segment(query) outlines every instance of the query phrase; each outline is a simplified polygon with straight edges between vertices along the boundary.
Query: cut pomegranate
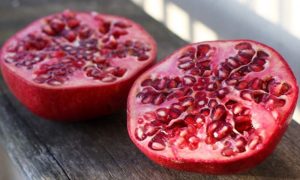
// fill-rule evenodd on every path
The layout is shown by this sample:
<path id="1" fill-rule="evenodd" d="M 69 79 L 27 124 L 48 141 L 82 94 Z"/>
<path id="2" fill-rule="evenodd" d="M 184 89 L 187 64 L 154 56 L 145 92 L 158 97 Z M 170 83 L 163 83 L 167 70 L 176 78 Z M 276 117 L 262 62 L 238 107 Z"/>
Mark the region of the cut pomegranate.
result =
<path id="1" fill-rule="evenodd" d="M 67 10 L 66 11 L 39 19 L 28 26 L 9 39 L 2 48 L 0 58 L 2 74 L 12 93 L 26 106 L 33 112 L 41 116 L 49 119 L 66 120 L 79 120 L 93 118 L 97 116 L 111 113 L 118 110 L 126 105 L 126 98 L 132 84 L 139 74 L 155 62 L 156 54 L 156 44 L 153 39 L 141 26 L 126 18 L 109 15 L 99 14 L 95 12 L 84 13 Z M 157 99 L 157 104 L 162 100 Z"/>
<path id="2" fill-rule="evenodd" d="M 235 173 L 246 170 L 255 166 L 265 159 L 272 152 L 284 133 L 291 119 L 298 97 L 298 89 L 295 77 L 287 63 L 280 54 L 273 49 L 263 44 L 249 40 L 235 40 L 231 41 L 215 41 L 192 44 L 178 50 L 163 61 L 140 76 L 133 86 L 129 94 L 127 111 L 128 125 L 128 130 L 130 137 L 137 147 L 151 159 L 161 165 L 175 169 L 215 174 Z M 157 104 L 153 97 L 161 94 L 165 97 Z M 161 88 L 156 88 L 156 82 L 163 82 Z M 150 134 L 146 134 L 147 129 L 156 129 Z"/>

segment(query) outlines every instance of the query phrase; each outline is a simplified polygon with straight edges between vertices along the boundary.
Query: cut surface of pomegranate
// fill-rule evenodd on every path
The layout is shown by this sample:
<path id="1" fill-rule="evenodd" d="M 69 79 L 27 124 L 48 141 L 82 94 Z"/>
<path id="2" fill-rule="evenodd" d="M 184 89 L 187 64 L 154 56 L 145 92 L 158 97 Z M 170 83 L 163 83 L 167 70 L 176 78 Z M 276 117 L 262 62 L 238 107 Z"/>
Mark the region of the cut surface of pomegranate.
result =
<path id="1" fill-rule="evenodd" d="M 42 18 L 32 23 L 7 40 L 1 49 L 0 60 L 2 73 L 5 80 L 13 94 L 26 106 L 33 112 L 45 118 L 61 120 L 76 120 L 87 119 L 114 112 L 118 110 L 126 105 L 126 98 L 131 85 L 140 73 L 153 64 L 156 58 L 156 44 L 152 37 L 138 24 L 126 18 L 111 15 L 101 14 L 94 12 L 78 12 L 66 10 L 65 11 Z"/>
<path id="2" fill-rule="evenodd" d="M 161 62 L 147 71 L 136 80 L 129 94 L 127 112 L 127 126 L 130 137 L 135 144 L 144 154 L 157 163 L 164 166 L 181 170 L 215 174 L 223 174 L 240 172 L 252 168 L 264 160 L 272 152 L 284 133 L 291 119 L 298 97 L 298 89 L 296 79 L 287 63 L 280 54 L 270 47 L 251 40 L 230 40 L 226 41 L 215 41 L 205 42 L 188 45 L 178 50 Z"/>

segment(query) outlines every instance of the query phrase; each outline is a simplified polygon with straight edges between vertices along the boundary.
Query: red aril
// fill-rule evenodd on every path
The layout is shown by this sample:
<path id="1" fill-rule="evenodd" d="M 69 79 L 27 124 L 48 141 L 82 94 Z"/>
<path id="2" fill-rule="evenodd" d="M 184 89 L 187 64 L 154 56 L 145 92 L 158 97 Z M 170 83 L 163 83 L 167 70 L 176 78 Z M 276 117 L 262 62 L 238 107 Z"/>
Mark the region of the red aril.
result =
<path id="1" fill-rule="evenodd" d="M 130 137 L 137 147 L 147 156 L 158 164 L 175 169 L 205 173 L 218 174 L 234 173 L 246 170 L 255 166 L 264 160 L 272 152 L 284 133 L 290 121 L 297 102 L 298 90 L 296 79 L 288 65 L 281 55 L 272 48 L 258 42 L 247 40 L 235 40 L 231 41 L 215 41 L 199 43 L 188 45 L 178 50 L 161 62 L 147 71 L 136 80 L 129 94 L 127 111 L 128 125 L 128 130 Z M 158 97 L 163 97 L 159 104 L 154 100 Z M 147 134 L 148 128 L 152 130 L 151 134 Z M 156 84 L 160 84 L 160 88 L 156 88 Z"/>
<path id="2" fill-rule="evenodd" d="M 130 87 L 139 74 L 155 62 L 156 54 L 156 44 L 152 38 L 141 26 L 126 18 L 89 12 L 86 13 L 67 11 L 44 17 L 34 22 L 9 39 L 2 48 L 0 58 L 2 74 L 7 84 L 14 95 L 26 106 L 33 112 L 45 118 L 59 120 L 81 120 L 115 112 L 126 105 L 126 98 Z"/>

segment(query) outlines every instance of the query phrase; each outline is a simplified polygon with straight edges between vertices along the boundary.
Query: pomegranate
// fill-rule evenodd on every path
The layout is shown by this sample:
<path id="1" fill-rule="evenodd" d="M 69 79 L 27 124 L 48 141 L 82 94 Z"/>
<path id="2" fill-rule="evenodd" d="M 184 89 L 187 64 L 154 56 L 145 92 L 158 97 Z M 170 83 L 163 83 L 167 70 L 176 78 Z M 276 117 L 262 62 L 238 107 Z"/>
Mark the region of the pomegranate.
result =
<path id="1" fill-rule="evenodd" d="M 247 40 L 233 40 L 231 41 L 217 41 L 205 42 L 188 45 L 176 51 L 160 63 L 150 69 L 138 78 L 129 93 L 127 115 L 127 124 L 130 137 L 134 143 L 144 154 L 157 163 L 166 167 L 189 171 L 213 174 L 224 174 L 240 172 L 253 167 L 265 159 L 272 152 L 284 133 L 290 121 L 297 102 L 298 89 L 295 77 L 288 65 L 281 55 L 272 48 L 258 42 Z"/>
<path id="2" fill-rule="evenodd" d="M 74 12 L 66 9 L 64 12 L 52 15 L 39 19 L 28 26 L 9 39 L 4 45 L 1 51 L 0 58 L 1 68 L 3 76 L 8 86 L 14 95 L 29 109 L 33 112 L 45 118 L 57 120 L 79 120 L 92 118 L 114 112 L 121 108 L 126 106 L 126 98 L 130 88 L 137 76 L 152 64 L 153 64 L 156 58 L 156 44 L 153 39 L 141 26 L 126 18 L 92 12 Z"/>

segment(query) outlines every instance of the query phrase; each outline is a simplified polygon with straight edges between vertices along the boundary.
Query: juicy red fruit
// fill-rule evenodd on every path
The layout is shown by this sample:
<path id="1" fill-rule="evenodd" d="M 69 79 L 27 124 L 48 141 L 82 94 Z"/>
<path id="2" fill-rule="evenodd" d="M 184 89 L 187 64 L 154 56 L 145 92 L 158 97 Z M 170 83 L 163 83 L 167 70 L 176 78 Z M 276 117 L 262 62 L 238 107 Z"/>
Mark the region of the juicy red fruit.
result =
<path id="1" fill-rule="evenodd" d="M 63 12 L 55 14 L 39 19 L 28 26 L 9 39 L 4 45 L 2 49 L 0 58 L 2 74 L 12 93 L 26 106 L 33 112 L 45 118 L 59 120 L 80 120 L 87 119 L 114 112 L 125 106 L 126 102 L 126 98 L 130 87 L 137 76 L 152 64 L 154 63 L 156 56 L 156 44 L 150 35 L 139 25 L 126 18 L 89 12 L 85 13 L 67 10 Z"/>
<path id="2" fill-rule="evenodd" d="M 128 100 L 128 130 L 130 137 L 137 147 L 151 159 L 161 165 L 175 169 L 215 174 L 222 174 L 239 172 L 254 167 L 270 155 L 281 138 L 289 123 L 296 105 L 298 94 L 298 89 L 295 77 L 285 60 L 273 49 L 263 44 L 248 40 L 234 40 L 232 41 L 215 41 L 192 44 L 178 50 L 163 61 L 140 76 L 131 89 Z M 161 100 L 157 101 L 158 96 Z"/>

